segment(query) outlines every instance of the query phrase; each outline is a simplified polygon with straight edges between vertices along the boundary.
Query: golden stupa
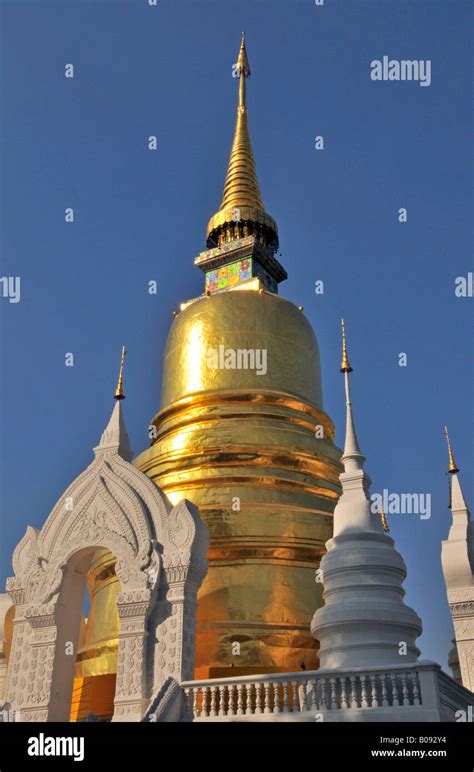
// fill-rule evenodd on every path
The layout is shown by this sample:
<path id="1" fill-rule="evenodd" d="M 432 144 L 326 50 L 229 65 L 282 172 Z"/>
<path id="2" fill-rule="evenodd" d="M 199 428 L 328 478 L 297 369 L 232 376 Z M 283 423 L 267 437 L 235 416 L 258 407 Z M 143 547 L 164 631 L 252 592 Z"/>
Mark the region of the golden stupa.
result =
<path id="1" fill-rule="evenodd" d="M 288 276 L 274 255 L 279 247 L 276 222 L 264 211 L 249 134 L 245 88 L 250 71 L 243 37 L 235 72 L 240 77 L 237 119 L 221 207 L 207 225 L 207 248 L 194 262 L 207 275 L 204 295 L 182 305 L 172 324 L 165 349 L 160 410 L 152 420 L 152 445 L 133 462 L 159 485 L 174 504 L 185 497 L 196 503 L 210 531 L 209 571 L 199 595 L 195 678 L 317 668 L 317 645 L 309 633 L 310 620 L 321 600 L 321 584 L 315 581 L 315 573 L 332 529 L 332 514 L 339 495 L 340 452 L 333 444 L 334 426 L 322 408 L 320 361 L 316 338 L 301 309 L 278 295 L 278 284 Z"/>
<path id="2" fill-rule="evenodd" d="M 310 634 L 310 620 L 321 602 L 321 583 L 314 580 L 325 545 L 332 532 L 332 514 L 339 495 L 340 452 L 333 444 L 334 426 L 323 410 L 319 353 L 315 334 L 299 307 L 278 295 L 278 284 L 288 276 L 277 259 L 278 233 L 274 219 L 264 211 L 249 134 L 245 88 L 250 70 L 243 36 L 235 73 L 240 77 L 237 119 L 221 207 L 208 224 L 206 249 L 194 261 L 205 274 L 205 294 L 183 304 L 171 327 L 164 354 L 161 405 L 150 426 L 151 446 L 133 461 L 156 482 L 174 504 L 185 497 L 197 504 L 210 532 L 209 571 L 199 594 L 195 678 L 317 668 L 317 644 Z M 91 713 L 105 719 L 113 714 L 117 652 L 118 619 L 115 600 L 119 587 L 112 554 L 100 549 L 94 557 L 87 577 L 90 607 L 78 652 L 71 715 L 72 720 L 83 720 Z M 123 399 L 123 350 L 116 399 Z"/>

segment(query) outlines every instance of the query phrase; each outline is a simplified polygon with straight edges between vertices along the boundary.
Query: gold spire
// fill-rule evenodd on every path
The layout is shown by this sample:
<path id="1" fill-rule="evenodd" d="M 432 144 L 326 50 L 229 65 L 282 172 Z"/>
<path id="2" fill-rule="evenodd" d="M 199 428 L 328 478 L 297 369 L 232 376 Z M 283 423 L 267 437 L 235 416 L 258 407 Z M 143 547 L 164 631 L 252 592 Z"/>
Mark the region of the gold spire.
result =
<path id="1" fill-rule="evenodd" d="M 277 227 L 275 222 L 265 211 L 260 191 L 248 127 L 246 97 L 246 80 L 250 75 L 250 70 L 245 43 L 245 36 L 242 32 L 242 39 L 237 61 L 233 69 L 234 75 L 239 78 L 239 97 L 236 126 L 229 161 L 222 201 L 219 211 L 209 221 L 207 231 L 207 246 L 210 247 L 248 235 L 257 235 L 264 243 L 275 248 L 278 246 Z"/>
<path id="2" fill-rule="evenodd" d="M 385 533 L 388 533 L 390 530 L 384 509 L 383 504 L 381 504 L 381 509 L 380 514 L 382 526 Z"/>
<path id="3" fill-rule="evenodd" d="M 340 371 L 344 373 L 345 372 L 349 372 L 347 373 L 354 371 L 350 365 L 347 353 L 347 345 L 346 341 L 345 332 L 344 319 L 341 320 L 342 328 L 342 359 Z"/>
<path id="4" fill-rule="evenodd" d="M 454 458 L 451 445 L 449 436 L 447 426 L 445 426 L 444 431 L 447 443 L 449 460 L 449 465 L 448 474 L 455 474 L 459 472 L 459 469 L 456 464 Z"/>
<path id="5" fill-rule="evenodd" d="M 121 400 L 125 399 L 125 394 L 123 388 L 123 379 L 124 359 L 127 352 L 126 351 L 125 346 L 122 346 L 121 359 L 117 387 L 114 395 L 114 399 Z"/>
<path id="6" fill-rule="evenodd" d="M 239 107 L 246 107 L 245 90 L 245 79 L 251 75 L 245 44 L 245 32 L 241 32 L 242 36 L 241 45 L 236 65 L 236 75 L 238 72 L 239 78 Z"/>
<path id="7" fill-rule="evenodd" d="M 249 132 L 248 128 L 245 84 L 246 78 L 250 76 L 250 71 L 245 43 L 245 34 L 242 32 L 242 40 L 235 71 L 239 78 L 239 102 L 237 112 L 237 120 L 233 143 L 230 156 L 223 197 L 220 209 L 245 205 L 254 207 L 258 209 L 264 209 L 256 173 L 255 165 Z"/>

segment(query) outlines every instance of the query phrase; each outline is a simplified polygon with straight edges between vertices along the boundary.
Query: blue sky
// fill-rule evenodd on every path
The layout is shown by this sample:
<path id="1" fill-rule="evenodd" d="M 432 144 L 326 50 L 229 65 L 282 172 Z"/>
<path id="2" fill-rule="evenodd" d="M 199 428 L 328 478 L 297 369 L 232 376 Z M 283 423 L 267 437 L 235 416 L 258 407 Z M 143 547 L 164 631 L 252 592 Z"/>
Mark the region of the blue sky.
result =
<path id="1" fill-rule="evenodd" d="M 408 565 L 407 600 L 423 618 L 422 656 L 445 663 L 452 633 L 440 563 L 440 543 L 449 530 L 446 451 L 441 427 L 448 422 L 466 496 L 474 502 L 468 471 L 472 466 L 472 298 L 455 298 L 454 280 L 472 270 L 470 131 L 471 15 L 468 1 L 328 0 L 319 8 L 311 1 L 158 0 L 157 8 L 143 0 L 99 2 L 4 2 L 2 6 L 1 276 L 21 276 L 21 302 L 1 298 L 1 521 L 0 580 L 11 574 L 10 554 L 28 523 L 40 527 L 62 491 L 87 464 L 111 411 L 121 344 L 128 345 L 125 413 L 134 451 L 147 447 L 147 426 L 159 403 L 162 354 L 174 307 L 203 291 L 203 276 L 192 260 L 204 247 L 205 225 L 219 205 L 235 118 L 236 82 L 231 78 L 241 33 L 245 29 L 252 75 L 248 88 L 251 133 L 264 202 L 279 226 L 282 261 L 290 275 L 280 292 L 304 308 L 320 342 L 326 410 L 336 423 L 338 445 L 343 444 L 344 402 L 340 363 L 340 316 L 345 316 L 353 368 L 352 388 L 358 434 L 375 491 L 432 493 L 432 517 L 426 521 L 412 515 L 391 517 L 391 532 Z M 383 58 L 432 60 L 432 84 L 370 81 L 370 61 Z M 147 150 L 147 136 L 157 134 L 158 151 Z M 64 208 L 74 207 L 75 223 L 64 223 Z M 64 78 L 64 64 L 74 63 L 74 80 Z M 325 150 L 314 150 L 314 136 L 324 135 Z M 65 352 L 75 353 L 75 367 L 65 367 Z M 323 279 L 325 295 L 314 294 L 314 282 Z M 408 222 L 398 223 L 399 207 L 408 209 Z M 399 352 L 407 352 L 408 367 L 398 367 Z M 148 295 L 147 284 L 158 281 L 158 295 Z"/>

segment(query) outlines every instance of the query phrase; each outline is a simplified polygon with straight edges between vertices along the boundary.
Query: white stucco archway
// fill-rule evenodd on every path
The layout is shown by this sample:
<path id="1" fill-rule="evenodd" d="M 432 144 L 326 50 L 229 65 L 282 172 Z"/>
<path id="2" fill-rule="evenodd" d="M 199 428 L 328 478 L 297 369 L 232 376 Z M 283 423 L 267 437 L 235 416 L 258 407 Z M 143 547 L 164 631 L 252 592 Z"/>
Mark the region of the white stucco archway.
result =
<path id="1" fill-rule="evenodd" d="M 116 689 L 113 720 L 141 720 L 153 696 L 170 675 L 178 681 L 193 677 L 195 612 L 197 592 L 207 570 L 208 534 L 196 508 L 186 500 L 173 507 L 155 484 L 129 462 L 131 453 L 119 401 L 95 452 L 95 460 L 69 487 L 55 506 L 41 530 L 29 527 L 13 554 L 14 576 L 7 580 L 7 590 L 15 606 L 15 619 L 5 698 L 25 721 L 68 721 L 75 659 L 66 653 L 66 642 L 72 642 L 75 652 L 78 639 L 85 573 L 92 553 L 101 548 L 109 550 L 117 559 L 115 570 L 122 586 L 117 601 L 120 624 Z"/>

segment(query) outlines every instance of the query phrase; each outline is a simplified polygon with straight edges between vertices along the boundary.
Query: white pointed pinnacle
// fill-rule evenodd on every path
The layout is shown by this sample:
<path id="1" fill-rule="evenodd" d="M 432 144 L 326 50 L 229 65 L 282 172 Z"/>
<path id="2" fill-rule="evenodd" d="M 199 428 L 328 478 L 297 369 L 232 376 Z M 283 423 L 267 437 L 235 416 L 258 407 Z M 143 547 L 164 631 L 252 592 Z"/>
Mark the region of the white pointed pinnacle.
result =
<path id="1" fill-rule="evenodd" d="M 131 461 L 133 454 L 123 416 L 121 404 L 121 400 L 117 400 L 106 428 L 102 434 L 99 445 L 94 448 L 94 453 L 105 451 L 116 450 L 118 455 L 127 461 Z"/>
<path id="2" fill-rule="evenodd" d="M 371 511 L 369 490 L 371 481 L 364 469 L 365 456 L 361 452 L 356 432 L 352 408 L 349 374 L 352 370 L 347 357 L 347 351 L 343 324 L 343 359 L 341 369 L 344 375 L 346 404 L 346 428 L 344 450 L 341 460 L 344 466 L 344 471 L 340 476 L 342 488 L 342 494 L 335 509 L 333 522 L 335 536 L 345 531 L 378 531 L 383 530 L 379 514 Z"/>
<path id="3" fill-rule="evenodd" d="M 463 494 L 459 478 L 459 471 L 456 466 L 456 472 L 451 472 L 451 491 L 450 506 L 452 520 L 447 539 L 442 541 L 441 560 L 445 583 L 450 604 L 455 601 L 466 605 L 465 620 L 474 619 L 474 529 L 469 510 Z M 469 657 L 466 653 L 464 633 L 458 638 L 462 625 L 454 614 L 453 619 L 458 647 L 463 683 L 471 689 L 474 684 L 468 665 Z M 463 641 L 464 655 L 463 659 L 459 647 L 460 641 Z M 466 625 L 465 631 L 469 630 Z"/>
<path id="4" fill-rule="evenodd" d="M 362 471 L 365 459 L 360 450 L 355 428 L 352 409 L 349 374 L 352 370 L 349 360 L 347 348 L 344 319 L 341 319 L 342 341 L 342 358 L 340 371 L 344 374 L 345 391 L 346 401 L 346 431 L 344 451 L 341 459 L 346 472 Z"/>
<path id="5" fill-rule="evenodd" d="M 473 530 L 469 509 L 464 497 L 459 477 L 459 469 L 455 463 L 449 438 L 447 427 L 445 427 L 445 433 L 448 445 L 448 449 L 450 464 L 448 474 L 450 478 L 450 506 L 452 521 L 448 537 L 448 543 L 458 542 L 463 545 L 460 549 L 462 550 L 462 556 L 458 554 L 459 563 L 463 562 L 465 557 L 464 553 L 467 549 L 468 560 L 474 573 L 474 528 Z M 472 579 L 474 584 L 474 574 Z"/>
<path id="6" fill-rule="evenodd" d="M 470 514 L 463 493 L 460 483 L 458 474 L 453 474 L 451 481 L 451 511 L 455 513 L 458 512 L 466 512 L 468 519 Z"/>
<path id="7" fill-rule="evenodd" d="M 355 428 L 350 395 L 350 389 L 349 374 L 346 370 L 344 373 L 346 401 L 346 430 L 344 450 L 341 460 L 344 465 L 346 471 L 352 471 L 356 469 L 362 469 L 366 459 L 361 453 Z"/>

